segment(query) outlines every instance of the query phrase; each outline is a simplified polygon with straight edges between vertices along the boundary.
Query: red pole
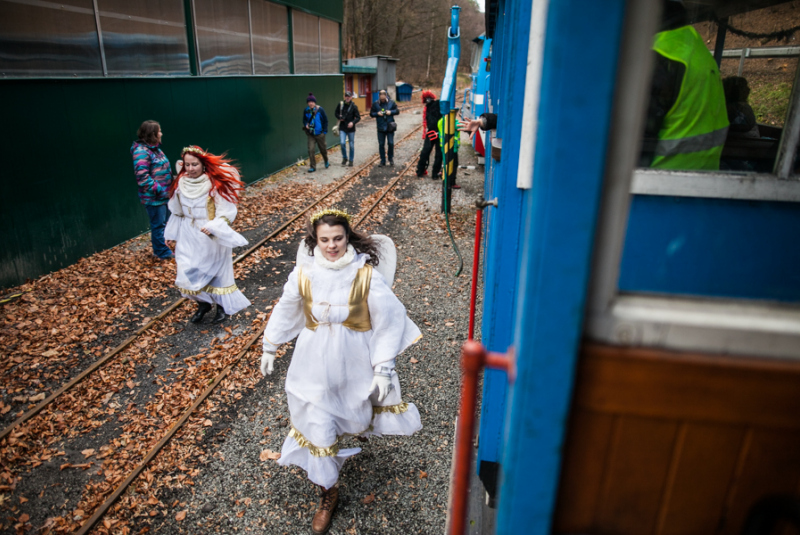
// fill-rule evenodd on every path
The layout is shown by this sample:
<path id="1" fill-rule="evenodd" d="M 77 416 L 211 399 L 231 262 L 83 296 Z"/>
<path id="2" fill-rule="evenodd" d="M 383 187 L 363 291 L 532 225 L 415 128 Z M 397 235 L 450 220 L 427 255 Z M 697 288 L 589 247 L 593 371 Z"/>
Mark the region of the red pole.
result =
<path id="1" fill-rule="evenodd" d="M 450 535 L 461 535 L 465 534 L 472 451 L 472 439 L 475 427 L 475 416 L 477 400 L 478 375 L 483 365 L 485 350 L 480 342 L 468 341 L 462 345 L 462 368 L 463 372 L 460 407 L 456 442 L 455 446 L 456 450 L 453 486 L 454 491 L 453 496 L 450 523 Z"/>
<path id="2" fill-rule="evenodd" d="M 468 335 L 468 340 L 474 340 L 474 331 L 475 315 L 478 274 L 480 254 L 480 249 L 482 225 L 482 217 L 483 209 L 479 206 L 476 213 L 476 226 L 472 275 L 471 296 Z"/>
<path id="3" fill-rule="evenodd" d="M 507 371 L 510 381 L 513 382 L 515 371 L 512 347 L 507 355 L 495 353 L 488 353 L 482 344 L 468 339 L 461 347 L 461 363 L 463 372 L 459 415 L 455 447 L 455 466 L 453 472 L 453 488 L 450 514 L 449 535 L 464 535 L 466 526 L 473 445 L 472 440 L 475 430 L 478 387 L 478 376 L 484 366 Z"/>

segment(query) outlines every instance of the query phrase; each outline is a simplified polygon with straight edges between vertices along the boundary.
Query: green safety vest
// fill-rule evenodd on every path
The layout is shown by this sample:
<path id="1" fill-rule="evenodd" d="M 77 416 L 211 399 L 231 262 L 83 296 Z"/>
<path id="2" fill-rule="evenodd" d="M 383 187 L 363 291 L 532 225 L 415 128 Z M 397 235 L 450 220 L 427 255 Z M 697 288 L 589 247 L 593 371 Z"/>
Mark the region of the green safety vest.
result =
<path id="1" fill-rule="evenodd" d="M 444 117 L 439 120 L 437 124 L 439 136 L 439 141 L 440 147 L 444 155 L 444 140 L 445 136 L 444 129 L 444 122 L 445 118 Z M 457 154 L 460 146 L 460 133 L 458 130 L 460 124 L 457 118 L 455 122 L 454 144 L 453 149 Z"/>
<path id="2" fill-rule="evenodd" d="M 685 67 L 685 72 L 676 102 L 666 115 L 659 134 L 654 158 L 650 167 L 665 169 L 698 170 L 718 170 L 720 158 L 727 135 L 728 124 L 725 99 L 718 66 L 696 30 L 691 25 L 656 34 L 653 50 L 671 60 L 682 63 Z"/>

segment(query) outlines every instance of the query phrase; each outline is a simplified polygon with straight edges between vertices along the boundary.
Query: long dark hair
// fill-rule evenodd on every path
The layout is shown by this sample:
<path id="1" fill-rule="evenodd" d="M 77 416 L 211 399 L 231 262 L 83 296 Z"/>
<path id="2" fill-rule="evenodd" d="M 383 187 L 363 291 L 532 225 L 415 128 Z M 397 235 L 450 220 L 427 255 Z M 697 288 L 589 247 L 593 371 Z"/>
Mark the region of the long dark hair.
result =
<path id="1" fill-rule="evenodd" d="M 145 120 L 140 126 L 137 133 L 138 139 L 148 145 L 153 146 L 157 145 L 159 142 L 158 137 L 158 133 L 160 130 L 160 125 L 157 121 L 151 120 Z"/>
<path id="2" fill-rule="evenodd" d="M 307 223 L 307 233 L 304 239 L 306 246 L 309 250 L 309 254 L 313 256 L 315 248 L 317 244 L 317 234 L 316 229 L 321 224 L 326 224 L 330 226 L 341 225 L 345 231 L 348 243 L 352 245 L 357 252 L 370 255 L 367 263 L 377 267 L 380 261 L 378 246 L 370 237 L 359 233 L 351 227 L 346 217 L 340 215 L 330 214 L 326 214 L 312 223 L 310 218 Z"/>

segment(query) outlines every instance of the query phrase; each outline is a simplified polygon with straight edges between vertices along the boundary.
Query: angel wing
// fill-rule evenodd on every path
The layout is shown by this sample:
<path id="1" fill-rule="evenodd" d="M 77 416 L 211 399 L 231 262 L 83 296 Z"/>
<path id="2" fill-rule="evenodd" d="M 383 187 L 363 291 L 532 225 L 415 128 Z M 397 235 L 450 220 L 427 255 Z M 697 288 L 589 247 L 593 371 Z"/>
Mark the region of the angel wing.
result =
<path id="1" fill-rule="evenodd" d="M 390 287 L 393 283 L 397 262 L 397 257 L 396 248 L 393 242 L 388 236 L 377 234 L 371 236 L 378 247 L 380 256 L 380 263 L 375 269 L 385 278 Z M 309 253 L 304 241 L 301 241 L 297 251 L 296 260 L 296 265 L 303 265 L 312 261 L 312 257 Z"/>
<path id="2" fill-rule="evenodd" d="M 372 238 L 378 246 L 380 254 L 380 263 L 375 268 L 386 280 L 390 288 L 393 284 L 397 263 L 397 256 L 395 244 L 388 236 L 377 234 L 372 236 Z"/>

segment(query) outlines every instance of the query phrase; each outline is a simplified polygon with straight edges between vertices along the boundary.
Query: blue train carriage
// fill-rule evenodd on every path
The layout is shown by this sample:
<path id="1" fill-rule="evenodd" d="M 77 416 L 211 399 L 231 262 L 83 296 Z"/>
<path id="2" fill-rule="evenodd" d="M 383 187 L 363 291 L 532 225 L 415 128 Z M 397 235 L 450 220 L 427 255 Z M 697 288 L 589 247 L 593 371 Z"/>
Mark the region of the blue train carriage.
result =
<path id="1" fill-rule="evenodd" d="M 792 86 L 783 123 L 763 128 L 757 137 L 737 137 L 729 129 L 717 170 L 667 169 L 639 166 L 659 141 L 643 139 L 655 59 L 653 42 L 662 22 L 662 0 L 570 0 L 565 2 L 488 0 L 487 36 L 493 39 L 493 71 L 487 104 L 498 114 L 497 149 L 486 162 L 485 197 L 499 201 L 487 209 L 482 342 L 491 352 L 515 351 L 517 371 L 513 385 L 502 371 L 484 371 L 477 469 L 490 508 L 474 506 L 470 517 L 484 532 L 546 534 L 740 533 L 777 512 L 797 515 L 800 486 L 800 192 L 796 161 L 800 131 L 800 88 L 796 58 L 785 60 Z M 725 40 L 756 8 L 783 12 L 780 28 L 797 25 L 798 10 L 782 0 L 728 1 L 684 1 L 694 21 L 713 21 L 718 33 L 701 36 L 718 61 L 727 56 Z"/>
<path id="2" fill-rule="evenodd" d="M 484 33 L 474 39 L 470 66 L 471 72 L 471 85 L 469 90 L 465 93 L 461 111 L 462 117 L 466 120 L 475 119 L 487 110 L 487 92 L 489 85 L 491 65 L 491 47 L 492 40 Z M 486 142 L 486 132 L 479 131 L 473 141 L 473 146 L 479 155 L 479 163 L 484 163 Z"/>

